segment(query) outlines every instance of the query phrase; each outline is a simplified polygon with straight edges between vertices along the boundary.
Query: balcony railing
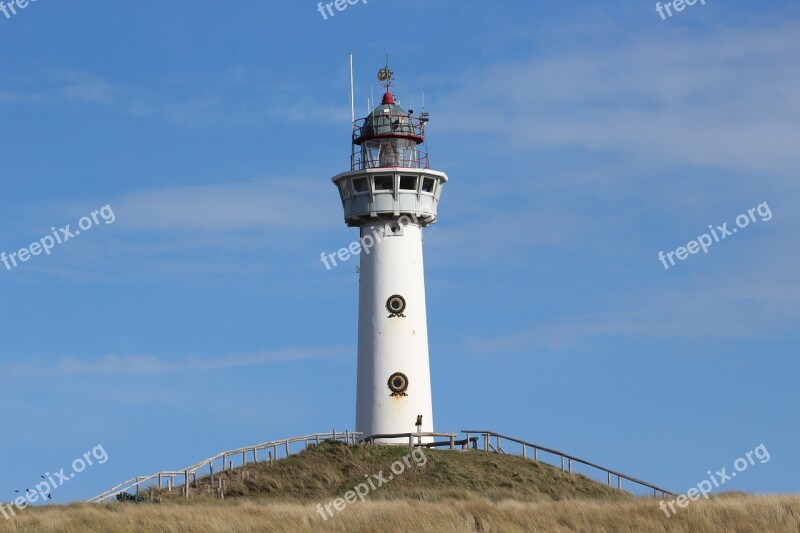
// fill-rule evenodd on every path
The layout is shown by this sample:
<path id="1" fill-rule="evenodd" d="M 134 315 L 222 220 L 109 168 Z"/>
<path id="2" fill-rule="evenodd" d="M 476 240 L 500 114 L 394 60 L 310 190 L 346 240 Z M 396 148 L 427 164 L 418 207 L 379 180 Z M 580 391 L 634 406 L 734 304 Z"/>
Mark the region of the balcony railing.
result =
<path id="1" fill-rule="evenodd" d="M 387 114 L 375 113 L 365 118 L 357 120 L 353 123 L 353 139 L 354 143 L 359 142 L 365 138 L 400 135 L 411 136 L 418 138 L 420 143 L 424 138 L 424 132 L 425 122 L 419 118 L 408 115 L 385 113 Z"/>
<path id="2" fill-rule="evenodd" d="M 376 158 L 370 157 L 370 153 L 364 154 L 361 150 L 357 150 L 351 157 L 351 171 L 370 169 L 373 168 L 383 168 L 398 167 L 420 169 L 428 169 L 428 156 L 426 152 L 417 149 L 415 157 L 408 158 L 398 157 L 390 157 Z"/>

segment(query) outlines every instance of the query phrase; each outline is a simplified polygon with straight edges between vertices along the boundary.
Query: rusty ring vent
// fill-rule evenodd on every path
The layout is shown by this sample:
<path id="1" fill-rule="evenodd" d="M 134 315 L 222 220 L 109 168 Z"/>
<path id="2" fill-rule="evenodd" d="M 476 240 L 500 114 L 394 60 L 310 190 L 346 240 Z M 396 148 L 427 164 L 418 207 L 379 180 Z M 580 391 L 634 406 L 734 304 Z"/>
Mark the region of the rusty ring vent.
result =
<path id="1" fill-rule="evenodd" d="M 406 316 L 402 313 L 406 310 L 406 302 L 404 298 L 400 295 L 394 295 L 389 297 L 386 303 L 387 310 L 391 313 L 390 317 L 402 317 Z"/>
<path id="2" fill-rule="evenodd" d="M 407 396 L 406 391 L 409 383 L 406 375 L 400 372 L 396 372 L 389 377 L 388 384 L 389 389 L 392 391 L 392 396 Z"/>

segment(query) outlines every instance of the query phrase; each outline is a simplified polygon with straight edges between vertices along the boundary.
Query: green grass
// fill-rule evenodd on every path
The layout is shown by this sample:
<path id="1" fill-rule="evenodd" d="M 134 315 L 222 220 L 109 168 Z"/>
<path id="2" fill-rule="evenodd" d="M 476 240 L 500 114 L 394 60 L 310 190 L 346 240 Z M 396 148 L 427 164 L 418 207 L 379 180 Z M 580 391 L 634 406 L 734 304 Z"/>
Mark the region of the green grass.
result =
<path id="1" fill-rule="evenodd" d="M 382 472 L 388 483 L 370 493 L 370 499 L 389 499 L 408 498 L 428 501 L 446 498 L 469 498 L 477 495 L 496 501 L 504 499 L 533 500 L 544 497 L 555 499 L 580 497 L 597 498 L 624 498 L 630 496 L 582 476 L 563 473 L 556 467 L 511 455 L 503 455 L 477 451 L 424 450 L 425 465 L 420 467 L 414 458 L 408 459 L 409 449 L 401 446 L 348 446 L 342 443 L 326 442 L 274 463 L 254 463 L 229 471 L 215 474 L 215 487 L 221 478 L 225 480 L 225 498 L 260 496 L 303 501 L 317 501 L 339 497 L 365 480 L 365 476 L 372 476 Z M 210 498 L 210 485 L 208 476 L 199 478 L 190 491 L 193 498 Z M 146 495 L 163 500 L 183 498 L 180 489 L 169 492 L 155 490 Z M 391 465 L 405 457 L 410 464 L 400 475 L 391 474 Z"/>

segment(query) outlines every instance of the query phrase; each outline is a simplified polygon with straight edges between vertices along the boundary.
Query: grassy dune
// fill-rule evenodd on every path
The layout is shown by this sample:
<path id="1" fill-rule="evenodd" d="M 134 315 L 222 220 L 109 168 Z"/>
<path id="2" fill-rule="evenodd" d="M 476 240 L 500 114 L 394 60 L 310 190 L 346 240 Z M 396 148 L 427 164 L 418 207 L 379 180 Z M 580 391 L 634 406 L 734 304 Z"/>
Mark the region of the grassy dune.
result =
<path id="1" fill-rule="evenodd" d="M 199 479 L 188 501 L 177 493 L 152 492 L 153 503 L 76 504 L 24 510 L 10 522 L 0 518 L 0 531 L 77 533 L 181 532 L 407 531 L 464 532 L 472 531 L 623 532 L 677 531 L 684 532 L 800 532 L 800 496 L 764 496 L 729 494 L 691 503 L 670 519 L 659 509 L 657 500 L 623 494 L 581 476 L 565 474 L 551 466 L 516 457 L 474 452 L 425 451 L 426 464 L 418 467 L 412 458 L 405 471 L 369 493 L 366 503 L 354 502 L 324 521 L 316 504 L 327 504 L 382 470 L 388 478 L 391 464 L 410 452 L 403 447 L 352 447 L 327 443 L 273 464 L 257 463 L 221 475 L 226 479 L 226 499 L 210 498 L 208 478 Z"/>
<path id="2" fill-rule="evenodd" d="M 743 533 L 786 532 L 797 533 L 800 529 L 800 497 L 766 497 L 737 495 L 693 503 L 672 518 L 665 518 L 653 500 L 633 498 L 619 501 L 586 499 L 527 501 L 468 499 L 446 499 L 434 502 L 405 499 L 369 501 L 352 505 L 325 522 L 316 511 L 315 504 L 275 501 L 271 499 L 242 499 L 231 501 L 211 501 L 183 504 L 175 503 L 97 506 L 85 504 L 34 510 L 0 525 L 0 531 L 79 533 L 90 531 L 117 533 L 150 532 L 286 532 L 303 531 L 368 532 L 379 531 L 418 532 L 422 531 L 449 532 L 491 531 L 514 532 L 532 531 L 553 532 L 650 532 L 667 531 L 700 533 L 709 532 L 738 532 Z"/>

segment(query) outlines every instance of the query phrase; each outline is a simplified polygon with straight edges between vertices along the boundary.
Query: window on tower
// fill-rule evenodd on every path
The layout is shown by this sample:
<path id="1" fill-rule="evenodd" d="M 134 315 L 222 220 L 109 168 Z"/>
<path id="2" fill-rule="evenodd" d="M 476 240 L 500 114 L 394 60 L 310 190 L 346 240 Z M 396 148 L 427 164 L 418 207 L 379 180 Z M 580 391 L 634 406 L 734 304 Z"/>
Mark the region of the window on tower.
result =
<path id="1" fill-rule="evenodd" d="M 399 188 L 402 190 L 406 190 L 417 191 L 417 176 L 401 176 L 400 181 Z"/>
<path id="2" fill-rule="evenodd" d="M 369 191 L 369 187 L 366 178 L 354 178 L 353 181 L 353 188 L 356 194 L 361 193 L 365 193 Z"/>
<path id="3" fill-rule="evenodd" d="M 381 176 L 375 176 L 374 179 L 375 191 L 393 191 L 393 176 L 387 176 L 383 175 Z"/>
<path id="4" fill-rule="evenodd" d="M 423 179 L 422 188 L 422 192 L 429 193 L 433 194 L 435 184 L 435 180 L 432 178 L 425 178 Z"/>
<path id="5" fill-rule="evenodd" d="M 419 168 L 419 155 L 416 142 L 410 139 L 392 138 L 366 140 L 361 147 L 361 168 L 368 168 L 391 167 L 397 166 L 415 168 Z"/>

